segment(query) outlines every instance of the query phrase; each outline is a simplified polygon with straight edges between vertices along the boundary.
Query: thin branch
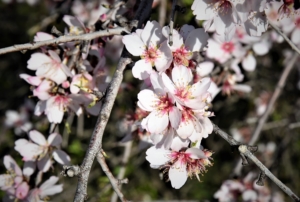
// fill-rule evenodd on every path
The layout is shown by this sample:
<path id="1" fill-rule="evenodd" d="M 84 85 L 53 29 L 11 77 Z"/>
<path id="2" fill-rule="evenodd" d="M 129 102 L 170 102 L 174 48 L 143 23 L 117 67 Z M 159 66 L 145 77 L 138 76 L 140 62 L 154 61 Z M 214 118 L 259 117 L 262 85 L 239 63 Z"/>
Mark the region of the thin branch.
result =
<path id="1" fill-rule="evenodd" d="M 293 191 L 280 181 L 277 177 L 272 174 L 272 172 L 261 163 L 248 149 L 246 145 L 240 145 L 239 148 L 240 153 L 244 155 L 248 158 L 252 160 L 252 162 L 258 166 L 263 173 L 267 176 L 280 188 L 295 201 L 300 201 L 300 199 Z"/>
<path id="2" fill-rule="evenodd" d="M 105 158 L 102 152 L 99 152 L 97 156 L 97 160 L 99 164 L 100 164 L 102 169 L 105 173 L 109 179 L 112 186 L 115 192 L 122 202 L 127 202 L 127 201 L 124 196 L 122 192 L 121 193 L 121 189 L 120 185 L 119 180 L 116 179 L 111 172 L 108 167 L 106 163 Z"/>
<path id="3" fill-rule="evenodd" d="M 299 197 L 294 193 L 292 192 L 290 188 L 289 188 L 285 185 L 277 178 L 272 174 L 270 170 L 263 165 L 252 153 L 246 145 L 240 145 L 241 144 L 237 141 L 232 138 L 234 137 L 232 137 L 225 132 L 220 129 L 217 125 L 213 124 L 214 132 L 219 135 L 228 142 L 231 146 L 235 146 L 239 145 L 238 149 L 241 155 L 250 159 L 258 166 L 263 173 L 267 176 L 280 188 L 293 199 L 296 201 L 300 201 Z"/>
<path id="4" fill-rule="evenodd" d="M 76 192 L 74 200 L 76 202 L 83 202 L 87 196 L 87 187 L 89 175 L 93 162 L 100 149 L 102 148 L 102 142 L 103 134 L 105 129 L 116 97 L 121 83 L 123 78 L 123 72 L 126 66 L 131 62 L 131 58 L 125 58 L 121 57 L 111 82 L 108 87 L 107 93 L 103 101 L 103 105 L 100 111 L 96 125 L 92 135 L 88 149 L 87 149 L 85 157 L 81 166 L 81 173 L 78 179 L 78 183 Z"/>
<path id="5" fill-rule="evenodd" d="M 166 10 L 167 4 L 167 0 L 162 0 L 160 1 L 159 10 L 159 24 L 163 27 L 165 24 L 166 17 L 166 13 L 167 9 Z"/>
<path id="6" fill-rule="evenodd" d="M 172 46 L 173 44 L 173 32 L 174 22 L 174 18 L 176 10 L 177 0 L 173 0 L 172 4 L 172 8 L 170 20 L 169 27 L 170 31 L 169 36 L 169 45 Z"/>
<path id="7" fill-rule="evenodd" d="M 291 47 L 291 48 L 297 52 L 299 54 L 300 54 L 300 50 L 287 36 L 275 25 L 269 21 L 270 26 L 274 29 L 275 29 L 275 31 L 283 37 Z"/>
<path id="8" fill-rule="evenodd" d="M 123 179 L 125 175 L 127 164 L 128 163 L 131 152 L 132 145 L 132 141 L 128 141 L 130 142 L 126 142 L 124 146 L 125 147 L 124 152 L 123 158 L 122 160 L 122 164 L 118 174 L 117 179 Z M 111 199 L 111 202 L 117 202 L 117 196 L 119 196 L 120 197 L 118 193 L 116 192 L 115 191 Z M 121 184 L 119 188 L 120 188 L 121 191 L 122 184 Z"/>
<path id="9" fill-rule="evenodd" d="M 94 39 L 99 37 L 115 35 L 121 35 L 122 31 L 127 33 L 129 32 L 127 28 L 113 28 L 115 29 L 110 29 L 98 31 L 91 33 L 73 36 L 67 36 L 65 35 L 54 39 L 29 43 L 24 44 L 14 45 L 9 47 L 3 48 L 0 49 L 0 55 L 12 52 L 37 49 L 43 46 L 45 46 L 55 44 L 57 44 L 74 41 L 85 41 Z"/>
<path id="10" fill-rule="evenodd" d="M 254 145 L 258 139 L 260 135 L 264 125 L 266 122 L 273 108 L 276 101 L 281 93 L 282 90 L 285 86 L 287 79 L 287 78 L 291 71 L 298 58 L 298 54 L 296 53 L 294 53 L 294 54 L 286 67 L 282 73 L 282 74 L 278 82 L 275 90 L 267 106 L 267 108 L 264 114 L 260 118 L 252 136 L 250 142 L 249 140 L 249 145 Z M 242 165 L 241 164 L 241 158 L 236 165 L 234 170 L 233 173 L 238 176 L 241 174 Z"/>

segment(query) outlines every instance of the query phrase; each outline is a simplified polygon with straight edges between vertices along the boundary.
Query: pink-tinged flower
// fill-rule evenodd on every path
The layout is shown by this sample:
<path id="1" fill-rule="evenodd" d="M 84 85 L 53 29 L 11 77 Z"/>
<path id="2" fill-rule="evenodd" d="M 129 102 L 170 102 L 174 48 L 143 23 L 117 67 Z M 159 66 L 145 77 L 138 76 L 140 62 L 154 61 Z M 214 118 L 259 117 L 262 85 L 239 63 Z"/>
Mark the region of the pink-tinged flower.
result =
<path id="1" fill-rule="evenodd" d="M 64 15 L 63 20 L 69 27 L 69 31 L 71 35 L 78 35 L 82 34 L 86 32 L 86 29 L 83 23 L 75 17 L 73 16 L 68 15 Z"/>
<path id="2" fill-rule="evenodd" d="M 12 157 L 8 155 L 4 156 L 4 164 L 7 170 L 7 174 L 4 174 L 0 175 L 0 189 L 4 191 L 13 199 L 21 199 L 19 200 L 25 199 L 28 194 L 29 190 L 29 186 L 27 182 L 23 181 L 23 174 L 20 168 Z"/>
<path id="3" fill-rule="evenodd" d="M 69 76 L 73 76 L 72 75 L 70 71 L 66 65 L 62 63 L 60 57 L 53 51 L 49 50 L 48 52 L 50 56 L 50 57 L 42 53 L 36 53 L 32 54 L 30 59 L 28 60 L 28 64 L 27 68 L 32 70 L 36 70 L 36 75 L 40 77 L 44 77 L 52 80 L 58 84 L 60 84 L 66 80 L 68 75 Z"/>
<path id="4" fill-rule="evenodd" d="M 239 58 L 240 57 L 246 53 L 245 50 L 237 40 L 223 41 L 219 39 L 221 38 L 217 35 L 214 35 L 214 38 L 208 40 L 208 48 L 206 52 L 207 57 L 213 59 L 214 59 L 221 63 L 227 62 L 229 58 L 235 57 Z"/>
<path id="5" fill-rule="evenodd" d="M 136 32 L 129 35 L 124 36 L 122 40 L 126 48 L 132 55 L 141 57 L 141 60 L 137 61 L 134 66 L 132 70 L 133 76 L 136 78 L 143 80 L 149 77 L 152 71 L 152 67 L 155 66 L 157 71 L 161 72 L 167 69 L 171 63 L 172 59 L 172 52 L 168 46 L 167 42 L 162 34 L 162 30 L 160 26 L 156 21 L 149 22 L 149 20 L 143 30 L 138 29 Z"/>
<path id="6" fill-rule="evenodd" d="M 172 46 L 170 46 L 173 56 L 173 62 L 174 66 L 189 66 L 189 61 L 192 57 L 193 56 L 193 52 L 198 52 L 202 50 L 207 45 L 207 41 L 209 37 L 207 33 L 204 32 L 204 29 L 200 28 L 196 29 L 193 26 L 185 25 L 180 29 L 180 33 L 177 32 L 177 30 L 173 30 L 173 42 Z M 170 32 L 169 27 L 164 27 L 163 29 L 163 33 L 166 38 L 168 38 Z M 169 41 L 168 39 L 168 43 L 169 45 Z"/>
<path id="7" fill-rule="evenodd" d="M 198 110 L 193 110 L 189 108 L 183 107 L 181 109 L 182 117 L 178 128 L 176 131 L 179 136 L 183 139 L 189 139 L 193 142 L 201 142 L 202 138 L 207 138 L 209 133 L 210 134 L 211 134 L 213 130 L 213 126 L 211 122 L 208 117 L 214 115 L 210 112 L 205 110 L 206 109 Z"/>
<path id="8" fill-rule="evenodd" d="M 237 5 L 241 6 L 242 1 L 236 0 L 237 1 L 229 0 L 194 0 L 192 7 L 193 13 L 195 15 L 197 20 L 207 20 L 205 30 L 207 31 L 213 23 L 215 24 L 216 32 L 220 35 L 224 36 L 226 41 L 231 40 L 235 31 L 236 25 L 241 23 L 241 21 L 236 8 Z"/>
<path id="9" fill-rule="evenodd" d="M 151 133 L 161 133 L 167 128 L 169 124 L 175 129 L 178 127 L 181 115 L 179 109 L 175 106 L 175 102 L 172 96 L 171 96 L 165 91 L 160 78 L 155 72 L 151 76 L 151 82 L 153 86 L 154 91 L 146 89 L 141 91 L 138 95 L 138 106 L 142 109 L 146 111 L 151 112 L 147 117 L 142 120 L 142 125 L 145 129 Z"/>
<path id="10" fill-rule="evenodd" d="M 69 109 L 73 111 L 79 116 L 82 112 L 81 104 L 83 104 L 85 99 L 83 95 L 79 95 L 72 94 L 68 95 L 59 95 L 53 96 L 47 100 L 45 101 L 39 101 L 36 106 L 34 114 L 38 116 L 39 116 L 44 112 L 47 116 L 48 120 L 52 123 L 59 123 L 62 121 L 64 113 Z"/>
<path id="11" fill-rule="evenodd" d="M 208 151 L 202 150 L 195 148 L 191 148 L 185 149 L 178 151 L 172 151 L 163 149 L 159 149 L 154 146 L 147 150 L 146 154 L 146 158 L 149 162 L 152 168 L 159 168 L 164 169 L 163 173 L 168 173 L 168 176 L 171 182 L 172 187 L 176 189 L 180 188 L 184 185 L 189 175 L 191 177 L 195 175 L 200 182 L 199 174 L 203 174 L 206 170 L 206 166 L 212 165 L 211 160 L 210 162 L 212 153 Z"/>
<path id="12" fill-rule="evenodd" d="M 228 75 L 228 76 L 224 83 L 223 84 L 222 89 L 222 93 L 228 95 L 230 95 L 232 92 L 237 91 L 247 93 L 248 93 L 253 89 L 249 86 L 244 84 L 236 84 L 237 80 L 237 76 L 235 75 Z"/>
<path id="13" fill-rule="evenodd" d="M 218 199 L 219 201 L 220 202 L 225 202 L 232 201 L 232 202 L 236 201 L 240 193 L 245 189 L 244 185 L 240 182 L 236 180 L 228 180 L 224 182 L 219 190 L 214 194 L 214 198 Z"/>
<path id="14" fill-rule="evenodd" d="M 95 81 L 94 81 L 92 76 L 86 72 L 87 73 L 78 74 L 73 77 L 72 80 L 70 88 L 71 93 L 76 94 L 80 92 L 80 90 L 84 90 L 82 91 L 87 92 L 90 90 L 94 90 L 95 85 Z"/>
<path id="15" fill-rule="evenodd" d="M 21 109 L 20 113 L 16 111 L 12 110 L 7 110 L 5 114 L 5 126 L 9 128 L 14 128 L 14 131 L 16 135 L 20 135 L 21 133 L 26 132 L 32 128 L 32 124 L 28 121 L 28 111 L 27 113 L 26 109 Z"/>
<path id="16" fill-rule="evenodd" d="M 162 73 L 162 79 L 164 84 L 168 91 L 175 99 L 177 103 L 177 104 L 182 105 L 189 107 L 193 109 L 202 109 L 206 106 L 205 99 L 203 99 L 203 96 L 205 96 L 210 85 L 210 79 L 208 78 L 204 78 L 192 85 L 191 84 L 193 77 L 191 70 L 184 66 L 177 66 L 173 68 L 172 73 L 172 82 L 171 79 L 164 73 Z"/>
<path id="17" fill-rule="evenodd" d="M 59 178 L 54 176 L 51 176 L 48 180 L 43 183 L 39 188 L 36 188 L 30 191 L 29 195 L 27 199 L 31 202 L 38 202 L 43 201 L 47 198 L 48 198 L 47 196 L 55 195 L 56 194 L 62 192 L 63 188 L 63 184 L 55 185 L 57 182 Z"/>
<path id="18" fill-rule="evenodd" d="M 40 132 L 34 130 L 29 132 L 29 137 L 34 142 L 30 142 L 25 139 L 20 139 L 15 142 L 15 150 L 19 152 L 23 158 L 24 161 L 33 161 L 38 160 L 37 165 L 39 169 L 44 172 L 48 171 L 52 164 L 52 157 L 59 163 L 63 165 L 69 165 L 70 161 L 70 157 L 63 151 L 58 148 L 62 141 L 61 135 L 54 133 L 50 134 L 47 140 L 45 138 Z"/>

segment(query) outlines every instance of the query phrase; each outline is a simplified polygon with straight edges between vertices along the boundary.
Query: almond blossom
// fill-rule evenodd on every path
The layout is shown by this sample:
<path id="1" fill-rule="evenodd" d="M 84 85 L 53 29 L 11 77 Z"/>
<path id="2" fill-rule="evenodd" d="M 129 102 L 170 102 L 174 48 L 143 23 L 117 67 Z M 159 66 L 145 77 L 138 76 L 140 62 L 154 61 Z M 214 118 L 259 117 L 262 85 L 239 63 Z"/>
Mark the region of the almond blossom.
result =
<path id="1" fill-rule="evenodd" d="M 147 150 L 146 154 L 146 158 L 149 162 L 152 168 L 159 168 L 164 170 L 164 173 L 168 173 L 168 176 L 171 182 L 172 188 L 178 189 L 182 187 L 186 182 L 188 177 L 192 177 L 195 176 L 200 182 L 200 179 L 198 175 L 204 173 L 206 170 L 206 166 L 212 165 L 211 161 L 211 157 L 212 153 L 205 150 L 201 150 L 197 148 L 193 148 L 183 149 L 179 151 L 174 151 L 162 149 L 159 149 L 154 146 Z"/>
<path id="2" fill-rule="evenodd" d="M 143 80 L 149 77 L 152 71 L 152 68 L 154 65 L 159 72 L 165 71 L 170 65 L 172 59 L 172 55 L 171 51 L 168 46 L 167 42 L 162 34 L 162 29 L 159 24 L 155 21 L 148 21 L 146 25 L 143 30 L 139 29 L 134 33 L 124 36 L 122 40 L 127 50 L 134 56 L 139 56 L 142 58 L 136 62 L 132 70 L 133 77 Z"/>
<path id="3" fill-rule="evenodd" d="M 41 133 L 35 130 L 29 131 L 29 136 L 32 142 L 25 139 L 20 139 L 15 142 L 15 148 L 23 157 L 23 161 L 37 161 L 37 165 L 39 169 L 44 172 L 48 171 L 52 164 L 52 157 L 59 163 L 63 165 L 68 165 L 70 162 L 70 157 L 63 151 L 58 148 L 62 141 L 62 136 L 56 133 L 51 133 L 46 141 L 45 137 Z"/>
<path id="4" fill-rule="evenodd" d="M 7 174 L 4 174 L 0 175 L 0 189 L 4 191 L 5 191 L 9 198 L 22 200 L 25 199 L 28 194 L 29 190 L 29 186 L 27 182 L 23 180 L 23 175 L 22 171 L 18 165 L 12 157 L 8 155 L 7 155 L 5 156 L 4 157 L 4 165 L 8 171 Z"/>
<path id="5" fill-rule="evenodd" d="M 36 70 L 36 75 L 38 76 L 47 78 L 52 80 L 58 84 L 60 84 L 64 82 L 67 78 L 67 76 L 72 76 L 71 72 L 65 64 L 63 64 L 59 56 L 54 51 L 50 50 L 48 52 L 49 56 L 45 54 L 41 53 L 36 53 L 32 54 L 30 59 L 29 59 L 27 63 L 28 63 L 27 68 L 32 70 Z"/>
<path id="6" fill-rule="evenodd" d="M 154 91 L 147 89 L 141 91 L 138 95 L 138 106 L 142 109 L 151 113 L 147 117 L 142 120 L 142 126 L 146 129 L 151 133 L 160 133 L 167 128 L 170 123 L 173 128 L 178 128 L 179 123 L 181 114 L 178 108 L 174 105 L 175 101 L 172 96 L 171 96 L 164 90 L 164 86 L 159 82 L 160 78 L 156 73 L 151 75 L 152 80 L 152 84 L 154 88 Z"/>
<path id="7" fill-rule="evenodd" d="M 59 178 L 54 176 L 51 176 L 48 180 L 41 184 L 39 188 L 34 188 L 36 189 L 31 190 L 27 198 L 28 201 L 33 202 L 38 202 L 45 201 L 47 200 L 47 196 L 50 196 L 59 193 L 63 191 L 63 184 L 55 185 L 57 182 Z"/>
<path id="8" fill-rule="evenodd" d="M 191 70 L 184 66 L 177 66 L 173 68 L 172 73 L 172 80 L 164 73 L 162 73 L 162 80 L 168 91 L 175 99 L 177 103 L 177 104 L 186 106 L 195 109 L 203 109 L 206 105 L 204 97 L 206 97 L 207 93 L 207 89 L 209 88 L 210 83 L 210 79 L 208 78 L 204 78 L 196 83 L 192 85 L 191 84 L 193 77 Z"/>

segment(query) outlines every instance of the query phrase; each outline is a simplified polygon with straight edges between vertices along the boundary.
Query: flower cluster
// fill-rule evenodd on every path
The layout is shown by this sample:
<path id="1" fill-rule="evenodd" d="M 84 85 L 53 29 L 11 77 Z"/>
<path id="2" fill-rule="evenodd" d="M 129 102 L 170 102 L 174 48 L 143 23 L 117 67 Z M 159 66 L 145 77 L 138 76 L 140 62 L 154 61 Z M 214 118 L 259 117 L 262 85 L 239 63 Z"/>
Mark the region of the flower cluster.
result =
<path id="1" fill-rule="evenodd" d="M 3 201 L 12 201 L 31 202 L 35 202 L 46 201 L 50 195 L 54 195 L 63 191 L 62 185 L 54 185 L 58 182 L 58 177 L 52 176 L 41 185 L 39 180 L 36 181 L 35 187 L 30 187 L 29 183 L 31 174 L 32 174 L 30 166 L 24 165 L 23 172 L 16 162 L 10 155 L 5 155 L 3 161 L 8 173 L 0 175 L 0 189 L 5 192 L 6 195 L 4 196 Z"/>
<path id="2" fill-rule="evenodd" d="M 211 82 L 209 78 L 201 78 L 195 81 L 196 74 L 195 67 L 196 62 L 192 56 L 205 48 L 207 44 L 208 36 L 202 28 L 196 29 L 192 26 L 185 25 L 178 31 L 173 29 L 173 44 L 169 45 L 169 28 L 165 27 L 161 28 L 157 21 L 147 22 L 144 28 L 123 37 L 123 42 L 128 51 L 135 56 L 141 57 L 135 64 L 132 69 L 132 73 L 134 77 L 145 81 L 149 87 L 141 91 L 138 95 L 138 107 L 150 113 L 141 121 L 141 127 L 150 133 L 150 138 L 155 146 L 147 150 L 147 160 L 157 168 L 160 166 L 169 170 L 169 177 L 174 188 L 180 188 L 185 182 L 188 176 L 198 175 L 204 171 L 206 166 L 211 164 L 209 160 L 211 153 L 200 150 L 200 145 L 202 138 L 206 138 L 212 131 L 213 127 L 211 122 L 208 117 L 213 116 L 212 112 L 208 111 L 208 105 L 211 100 L 210 94 L 208 91 Z M 165 161 L 159 161 L 156 154 L 157 152 L 161 154 Z M 182 177 L 173 177 L 179 175 Z"/>
<path id="3" fill-rule="evenodd" d="M 20 77 L 33 86 L 33 96 L 37 97 L 39 100 L 35 108 L 35 115 L 46 114 L 50 123 L 60 123 L 63 119 L 65 111 L 72 111 L 78 115 L 82 115 L 85 110 L 89 114 L 94 115 L 98 114 L 101 106 L 99 100 L 95 92 L 103 92 L 107 85 L 107 71 L 105 65 L 104 49 L 102 40 L 95 40 L 87 46 L 88 52 L 80 54 L 82 48 L 84 48 L 82 44 L 72 42 L 54 47 L 43 47 L 42 52 L 32 54 L 28 62 L 27 68 L 35 71 L 35 76 L 25 74 L 21 74 Z M 69 35 L 75 35 L 90 31 L 77 18 L 65 15 L 63 19 L 69 27 Z M 34 41 L 40 41 L 54 38 L 53 36 L 45 33 L 39 32 L 35 37 Z"/>

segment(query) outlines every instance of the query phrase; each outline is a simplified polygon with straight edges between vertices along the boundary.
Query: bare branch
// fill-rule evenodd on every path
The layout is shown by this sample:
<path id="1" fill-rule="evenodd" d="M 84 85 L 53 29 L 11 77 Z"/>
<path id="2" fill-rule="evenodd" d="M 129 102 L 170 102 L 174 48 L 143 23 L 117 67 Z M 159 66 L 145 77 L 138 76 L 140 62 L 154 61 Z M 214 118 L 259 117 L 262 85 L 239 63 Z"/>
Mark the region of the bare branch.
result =
<path id="1" fill-rule="evenodd" d="M 247 158 L 252 160 L 252 162 L 256 164 L 265 175 L 267 176 L 280 188 L 295 201 L 300 201 L 300 199 L 296 194 L 292 192 L 293 191 L 284 184 L 275 176 L 273 175 L 271 171 L 262 164 L 252 153 L 248 150 L 246 145 L 240 145 L 239 148 L 240 153 L 246 156 Z"/>
<path id="2" fill-rule="evenodd" d="M 115 192 L 122 202 L 127 202 L 127 201 L 124 196 L 122 192 L 121 191 L 119 182 L 121 182 L 115 178 L 109 169 L 106 163 L 105 158 L 102 152 L 99 152 L 97 156 L 97 160 L 99 164 L 100 164 L 102 169 L 105 173 L 109 179 L 112 186 Z"/>
<path id="3" fill-rule="evenodd" d="M 165 24 L 166 17 L 166 13 L 167 9 L 166 10 L 167 4 L 167 0 L 162 0 L 160 1 L 159 10 L 159 23 L 161 27 L 162 25 L 162 28 Z"/>
<path id="4" fill-rule="evenodd" d="M 228 135 L 226 132 L 222 131 L 219 127 L 214 124 L 213 123 L 214 132 L 219 135 L 224 139 L 232 146 L 234 146 L 239 145 L 238 149 L 241 155 L 242 156 L 247 157 L 247 158 L 252 160 L 260 169 L 263 173 L 267 176 L 280 188 L 293 199 L 296 201 L 300 201 L 299 197 L 291 191 L 292 190 L 285 185 L 277 178 L 271 173 L 271 171 L 262 164 L 248 149 L 248 146 L 245 145 L 240 145 L 241 144 L 240 143 L 233 139 L 232 136 Z"/>
<path id="5" fill-rule="evenodd" d="M 93 162 L 100 149 L 102 148 L 102 142 L 103 134 L 107 124 L 113 105 L 123 78 L 123 72 L 127 64 L 131 62 L 131 58 L 125 58 L 121 57 L 111 82 L 108 87 L 107 93 L 103 101 L 103 105 L 100 112 L 96 125 L 91 138 L 90 143 L 81 167 L 81 174 L 78 179 L 78 183 L 76 192 L 74 200 L 76 202 L 83 202 L 87 195 L 87 187 L 89 175 Z"/>
<path id="6" fill-rule="evenodd" d="M 275 29 L 275 31 L 283 37 L 291 47 L 291 48 L 297 52 L 299 54 L 300 54 L 300 50 L 287 36 L 275 25 L 269 21 L 270 26 L 274 29 Z"/>
<path id="7" fill-rule="evenodd" d="M 132 145 L 132 141 L 128 141 L 130 142 L 126 142 L 124 146 L 125 148 L 123 157 L 122 162 L 122 164 L 117 177 L 119 179 L 123 179 L 125 175 L 127 163 L 128 163 L 131 152 Z M 119 196 L 117 192 L 114 192 L 114 193 L 111 199 L 111 202 L 117 202 L 117 196 Z M 120 191 L 122 186 L 123 185 L 120 185 Z"/>
<path id="8" fill-rule="evenodd" d="M 40 47 L 54 44 L 58 44 L 67 42 L 76 41 L 85 41 L 94 39 L 99 37 L 115 35 L 121 35 L 122 31 L 127 33 L 129 32 L 127 28 L 115 28 L 113 29 L 109 29 L 80 35 L 72 36 L 62 36 L 54 39 L 29 43 L 16 45 L 0 49 L 0 55 L 12 52 L 36 49 Z"/>
<path id="9" fill-rule="evenodd" d="M 172 8 L 170 20 L 169 27 L 170 31 L 169 36 L 169 45 L 172 46 L 173 44 L 173 32 L 174 22 L 174 18 L 176 10 L 177 0 L 173 0 L 172 4 Z"/>
<path id="10" fill-rule="evenodd" d="M 294 53 L 294 54 L 286 67 L 282 73 L 282 74 L 278 82 L 275 90 L 267 106 L 265 113 L 260 118 L 253 134 L 250 141 L 249 140 L 249 145 L 251 145 L 255 144 L 260 135 L 264 125 L 266 122 L 272 110 L 274 105 L 286 83 L 287 79 L 288 76 L 293 68 L 293 67 L 297 60 L 299 55 L 296 53 Z M 234 170 L 233 173 L 238 176 L 241 174 L 242 165 L 241 164 L 241 158 L 236 165 Z"/>

